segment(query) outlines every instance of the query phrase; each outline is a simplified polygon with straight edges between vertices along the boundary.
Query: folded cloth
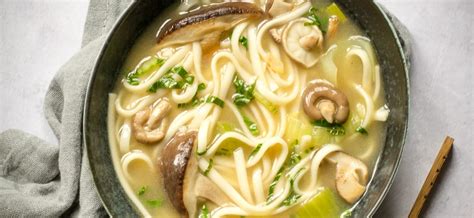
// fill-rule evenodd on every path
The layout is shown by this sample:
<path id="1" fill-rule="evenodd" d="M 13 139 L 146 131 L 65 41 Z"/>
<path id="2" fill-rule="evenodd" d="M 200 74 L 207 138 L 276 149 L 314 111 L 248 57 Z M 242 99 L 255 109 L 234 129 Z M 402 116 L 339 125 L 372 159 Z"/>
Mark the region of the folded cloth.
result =
<path id="1" fill-rule="evenodd" d="M 131 0 L 91 0 L 83 35 L 82 49 L 60 68 L 50 85 L 46 95 L 44 109 L 47 120 L 58 140 L 59 144 L 55 145 L 50 144 L 41 139 L 18 130 L 9 130 L 0 134 L 0 216 L 56 217 L 64 215 L 69 216 L 93 217 L 106 215 L 94 186 L 87 157 L 82 141 L 82 123 L 83 103 L 89 78 L 99 51 L 105 40 L 105 36 L 121 13 L 129 4 Z"/>

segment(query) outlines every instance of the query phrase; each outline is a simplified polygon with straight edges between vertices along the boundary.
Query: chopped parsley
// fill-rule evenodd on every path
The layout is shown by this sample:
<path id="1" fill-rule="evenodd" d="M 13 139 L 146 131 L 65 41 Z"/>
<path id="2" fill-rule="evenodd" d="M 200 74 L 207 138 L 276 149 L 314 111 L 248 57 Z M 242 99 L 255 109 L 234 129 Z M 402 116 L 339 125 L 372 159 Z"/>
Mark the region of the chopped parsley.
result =
<path id="1" fill-rule="evenodd" d="M 198 105 L 199 105 L 204 102 L 204 99 L 202 98 L 198 98 L 197 96 L 198 92 L 204 90 L 206 88 L 206 84 L 202 83 L 201 82 L 198 86 L 197 90 L 195 94 L 191 100 L 191 101 L 186 103 L 182 103 L 178 104 L 178 108 L 187 108 L 194 107 Z"/>
<path id="2" fill-rule="evenodd" d="M 305 168 L 300 168 L 292 178 L 290 178 L 290 192 L 288 196 L 282 203 L 282 205 L 287 206 L 289 206 L 295 203 L 301 196 L 302 195 L 297 194 L 294 190 L 294 182 L 299 173 Z"/>
<path id="3" fill-rule="evenodd" d="M 254 122 L 249 118 L 248 117 L 243 115 L 243 120 L 247 127 L 250 131 L 253 134 L 251 135 L 257 136 L 259 133 L 259 131 L 256 123 Z"/>
<path id="4" fill-rule="evenodd" d="M 159 89 L 181 89 L 188 85 L 192 84 L 194 81 L 194 76 L 190 75 L 189 74 L 182 66 L 178 66 L 173 68 L 164 75 L 153 84 L 152 85 L 148 90 L 150 92 L 155 92 Z M 179 75 L 180 76 L 182 80 L 177 81 L 173 76 L 175 75 Z"/>
<path id="5" fill-rule="evenodd" d="M 138 68 L 131 72 L 126 76 L 126 81 L 131 85 L 135 85 L 133 86 L 139 85 L 140 81 L 139 77 L 142 75 L 147 74 L 155 70 L 160 67 L 164 64 L 165 60 L 156 57 L 152 57 L 142 63 Z"/>
<path id="6" fill-rule="evenodd" d="M 206 204 L 203 204 L 201 208 L 200 213 L 198 217 L 199 218 L 210 218 L 210 217 L 209 211 Z"/>
<path id="7" fill-rule="evenodd" d="M 286 167 L 282 166 L 277 173 L 271 184 L 270 184 L 268 197 L 267 198 L 267 202 L 269 203 L 274 199 L 272 199 L 275 189 L 275 188 L 278 183 L 278 182 L 283 174 L 285 168 Z"/>
<path id="8" fill-rule="evenodd" d="M 239 43 L 247 49 L 248 49 L 248 40 L 245 36 L 241 36 L 239 39 Z"/>
<path id="9" fill-rule="evenodd" d="M 261 148 L 263 144 L 261 143 L 257 145 L 252 151 L 249 156 L 249 159 L 258 153 Z"/>
<path id="10" fill-rule="evenodd" d="M 206 89 L 206 84 L 204 83 L 200 83 L 198 86 L 198 87 L 197 91 L 201 91 L 205 89 Z"/>
<path id="11" fill-rule="evenodd" d="M 221 99 L 215 96 L 210 96 L 206 99 L 206 103 L 213 103 L 217 105 L 222 108 L 224 107 L 224 101 Z"/>
<path id="12" fill-rule="evenodd" d="M 233 82 L 234 86 L 236 90 L 236 93 L 232 96 L 234 104 L 240 107 L 246 105 L 251 102 L 250 101 L 254 99 L 254 94 L 255 86 L 256 82 L 250 85 L 245 83 L 245 81 L 241 79 L 237 76 L 235 76 Z"/>
<path id="13" fill-rule="evenodd" d="M 364 128 L 360 126 L 358 127 L 357 127 L 355 131 L 360 133 L 363 134 L 368 134 L 367 130 Z"/>
<path id="14" fill-rule="evenodd" d="M 141 196 L 148 190 L 148 186 L 142 186 L 137 192 L 138 195 Z"/>
<path id="15" fill-rule="evenodd" d="M 290 167 L 295 166 L 302 158 L 300 154 L 294 150 L 293 150 L 290 155 L 289 163 L 288 163 Z"/>
<path id="16" fill-rule="evenodd" d="M 146 203 L 151 207 L 158 207 L 162 206 L 163 202 L 163 199 L 155 199 L 151 200 L 146 200 Z"/>
<path id="17" fill-rule="evenodd" d="M 327 32 L 328 24 L 328 17 L 322 14 L 319 10 L 314 7 L 311 7 L 305 16 L 311 21 L 304 24 L 307 26 L 309 26 L 313 25 L 318 27 L 323 33 L 323 34 Z"/>
<path id="18" fill-rule="evenodd" d="M 340 124 L 334 123 L 330 123 L 325 120 L 317 120 L 312 122 L 312 124 L 316 126 L 327 128 L 327 130 L 331 135 L 336 136 L 340 136 L 345 134 L 345 130 L 343 126 Z"/>

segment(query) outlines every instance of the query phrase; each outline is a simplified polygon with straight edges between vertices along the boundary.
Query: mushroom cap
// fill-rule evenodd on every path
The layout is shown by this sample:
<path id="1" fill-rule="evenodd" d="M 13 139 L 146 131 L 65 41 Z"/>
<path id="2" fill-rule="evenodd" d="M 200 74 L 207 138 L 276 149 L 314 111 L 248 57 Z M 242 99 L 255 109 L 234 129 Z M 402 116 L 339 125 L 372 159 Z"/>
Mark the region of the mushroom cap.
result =
<path id="1" fill-rule="evenodd" d="M 343 92 L 336 88 L 330 83 L 328 81 L 324 80 L 317 79 L 310 82 L 307 86 L 303 93 L 303 109 L 306 114 L 312 119 L 316 120 L 320 120 L 324 119 L 331 123 L 333 122 L 338 123 L 343 123 L 347 120 L 349 113 L 349 103 L 347 98 Z M 331 106 L 328 101 L 332 102 L 334 107 Z"/>
<path id="2" fill-rule="evenodd" d="M 177 132 L 169 142 L 165 146 L 162 151 L 160 164 L 160 168 L 163 178 L 165 191 L 166 191 L 169 199 L 178 212 L 182 214 L 187 214 L 187 212 L 183 198 L 185 188 L 185 178 L 187 173 L 188 163 L 192 155 L 193 148 L 197 135 L 197 131 L 191 131 L 187 132 Z"/>
<path id="3" fill-rule="evenodd" d="M 300 18 L 290 22 L 286 27 L 283 32 L 282 40 L 283 46 L 286 52 L 292 59 L 308 68 L 315 65 L 318 61 L 322 53 L 323 35 L 321 31 L 317 26 L 311 25 L 304 25 L 311 22 L 308 18 Z"/>
<path id="4" fill-rule="evenodd" d="M 338 151 L 328 155 L 327 159 L 332 162 L 336 163 L 336 189 L 339 194 L 343 199 L 349 203 L 354 203 L 362 196 L 365 191 L 367 183 L 368 177 L 368 168 L 362 161 L 343 152 Z"/>
<path id="5" fill-rule="evenodd" d="M 177 44 L 182 44 L 195 41 L 199 41 L 210 37 L 214 41 L 218 41 L 221 33 L 232 28 L 237 24 L 245 19 L 262 17 L 264 15 L 263 11 L 254 4 L 241 2 L 227 2 L 225 3 L 213 4 L 188 13 L 184 16 L 175 20 L 169 22 L 162 26 L 158 32 L 156 38 L 159 47 L 164 47 Z"/>

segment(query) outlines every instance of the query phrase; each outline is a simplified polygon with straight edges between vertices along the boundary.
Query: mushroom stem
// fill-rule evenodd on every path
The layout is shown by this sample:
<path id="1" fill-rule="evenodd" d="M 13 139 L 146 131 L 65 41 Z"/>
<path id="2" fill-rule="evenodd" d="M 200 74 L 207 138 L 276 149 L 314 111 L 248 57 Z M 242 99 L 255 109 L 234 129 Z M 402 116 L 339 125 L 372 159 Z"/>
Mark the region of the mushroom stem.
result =
<path id="1" fill-rule="evenodd" d="M 304 111 L 311 119 L 318 120 L 322 120 L 324 119 L 330 123 L 334 122 L 339 124 L 343 123 L 347 120 L 349 113 L 349 103 L 346 97 L 343 92 L 333 86 L 332 84 L 325 80 L 315 80 L 310 82 L 306 88 L 303 93 L 303 107 Z"/>
<path id="2" fill-rule="evenodd" d="M 328 26 L 328 30 L 326 36 L 328 38 L 333 38 L 335 35 L 338 29 L 339 23 L 339 19 L 336 15 L 332 15 L 334 16 L 329 17 Z"/>
<path id="3" fill-rule="evenodd" d="M 336 110 L 336 106 L 335 105 L 332 101 L 325 99 L 324 99 L 320 101 L 317 106 L 319 108 L 321 112 L 321 114 L 324 118 L 324 119 L 330 123 L 333 123 L 334 121 L 334 115 Z"/>
<path id="4" fill-rule="evenodd" d="M 362 161 L 343 152 L 338 151 L 331 154 L 326 157 L 327 160 L 336 164 L 336 187 L 337 191 L 342 198 L 349 203 L 354 203 L 362 196 L 365 191 L 367 183 L 368 177 L 368 168 Z"/>

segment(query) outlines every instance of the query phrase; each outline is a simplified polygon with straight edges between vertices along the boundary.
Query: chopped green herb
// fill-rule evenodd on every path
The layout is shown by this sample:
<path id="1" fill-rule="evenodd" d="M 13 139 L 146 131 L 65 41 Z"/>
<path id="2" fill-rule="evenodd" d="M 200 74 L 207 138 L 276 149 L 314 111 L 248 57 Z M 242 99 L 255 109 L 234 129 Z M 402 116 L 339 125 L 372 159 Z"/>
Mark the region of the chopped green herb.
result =
<path id="1" fill-rule="evenodd" d="M 202 155 L 206 154 L 207 150 L 207 147 L 205 150 L 200 152 L 198 151 L 196 151 L 196 153 L 198 156 L 202 156 Z"/>
<path id="2" fill-rule="evenodd" d="M 127 79 L 127 83 L 131 84 L 129 85 L 135 85 L 133 86 L 139 85 L 140 81 L 138 77 L 138 75 L 134 74 L 129 74 L 126 79 Z"/>
<path id="3" fill-rule="evenodd" d="M 149 206 L 154 207 L 158 207 L 162 206 L 163 202 L 163 200 L 161 199 L 156 199 L 152 200 L 146 200 L 146 202 Z"/>
<path id="4" fill-rule="evenodd" d="M 210 158 L 209 163 L 206 169 L 203 173 L 204 176 L 207 176 L 212 168 L 213 166 L 213 159 L 211 159 Z"/>
<path id="5" fill-rule="evenodd" d="M 178 104 L 178 108 L 191 108 L 196 106 L 204 102 L 205 101 L 201 98 L 197 98 L 196 96 L 194 96 L 191 101 L 186 103 L 182 103 Z"/>
<path id="6" fill-rule="evenodd" d="M 252 151 L 249 156 L 249 159 L 254 156 L 254 155 L 258 153 L 258 152 L 261 148 L 263 144 L 261 143 L 257 145 Z"/>
<path id="7" fill-rule="evenodd" d="M 215 96 L 210 96 L 206 99 L 206 103 L 213 103 L 217 105 L 222 108 L 224 107 L 224 101 L 219 98 Z"/>
<path id="8" fill-rule="evenodd" d="M 140 83 L 139 76 L 150 73 L 151 72 L 162 66 L 165 60 L 156 57 L 152 57 L 142 63 L 137 69 L 128 74 L 126 78 L 128 84 L 136 86 Z"/>
<path id="9" fill-rule="evenodd" d="M 359 127 L 356 128 L 356 132 L 358 132 L 362 134 L 368 134 L 367 130 L 364 128 L 359 126 Z"/>
<path id="10" fill-rule="evenodd" d="M 198 92 L 203 90 L 207 87 L 206 86 L 204 83 L 200 83 L 198 86 L 197 90 L 195 94 L 191 100 L 191 101 L 186 103 L 182 103 L 178 104 L 178 108 L 191 108 L 196 106 L 204 102 L 204 99 L 202 98 L 198 98 L 197 96 Z"/>
<path id="11" fill-rule="evenodd" d="M 198 217 L 199 218 L 210 218 L 210 217 L 209 211 L 206 204 L 203 204 L 201 208 L 200 213 Z"/>
<path id="12" fill-rule="evenodd" d="M 294 150 L 293 150 L 290 155 L 289 164 L 288 162 L 289 166 L 290 167 L 295 166 L 302 158 L 300 154 Z"/>
<path id="13" fill-rule="evenodd" d="M 142 186 L 137 192 L 138 195 L 141 196 L 147 191 L 148 187 L 149 186 Z"/>
<path id="14" fill-rule="evenodd" d="M 171 72 L 175 74 L 177 74 L 188 84 L 192 84 L 194 81 L 194 76 L 189 75 L 187 71 L 181 66 L 179 66 L 171 69 Z"/>
<path id="15" fill-rule="evenodd" d="M 241 36 L 239 39 L 239 43 L 247 49 L 248 49 L 248 40 L 245 36 Z"/>
<path id="16" fill-rule="evenodd" d="M 311 7 L 306 16 L 311 21 L 304 24 L 307 26 L 314 25 L 318 27 L 323 33 L 323 34 L 327 31 L 328 23 L 328 17 L 324 15 L 317 9 L 313 7 Z"/>
<path id="17" fill-rule="evenodd" d="M 245 123 L 247 127 L 250 131 L 252 134 L 252 135 L 256 136 L 260 133 L 259 132 L 256 122 L 255 124 L 251 119 L 244 115 L 242 115 L 244 123 Z"/>
<path id="18" fill-rule="evenodd" d="M 233 82 L 234 86 L 236 90 L 236 93 L 232 96 L 234 104 L 240 107 L 243 106 L 247 105 L 254 97 L 255 83 L 254 83 L 250 85 L 246 84 L 244 80 L 238 78 L 240 77 L 236 76 L 235 75 Z"/>
<path id="19" fill-rule="evenodd" d="M 290 179 L 290 188 L 291 190 L 288 196 L 282 203 L 282 205 L 289 206 L 295 203 L 301 196 L 302 195 L 297 194 L 294 190 L 294 182 L 299 173 L 305 168 L 300 168 L 297 173 L 291 178 Z"/>
<path id="20" fill-rule="evenodd" d="M 343 126 L 340 124 L 334 123 L 330 123 L 325 120 L 317 120 L 312 122 L 312 124 L 316 126 L 323 127 L 327 128 L 327 130 L 331 135 L 336 136 L 344 135 L 345 134 L 345 130 Z"/>
<path id="21" fill-rule="evenodd" d="M 282 166 L 277 173 L 275 177 L 270 185 L 269 189 L 269 193 L 267 199 L 267 204 L 271 202 L 274 199 L 272 199 L 276 185 L 278 184 L 278 182 L 283 174 L 285 168 L 286 167 Z"/>
<path id="22" fill-rule="evenodd" d="M 150 92 L 155 92 L 159 89 L 181 89 L 188 85 L 193 83 L 194 81 L 194 76 L 188 74 L 188 73 L 182 66 L 178 66 L 173 68 L 154 83 L 148 90 Z M 174 75 L 178 74 L 182 79 L 182 80 L 178 81 L 177 82 L 173 76 Z"/>
<path id="23" fill-rule="evenodd" d="M 196 90 L 201 91 L 205 89 L 206 89 L 206 84 L 204 83 L 200 83 L 198 86 L 198 89 Z"/>

